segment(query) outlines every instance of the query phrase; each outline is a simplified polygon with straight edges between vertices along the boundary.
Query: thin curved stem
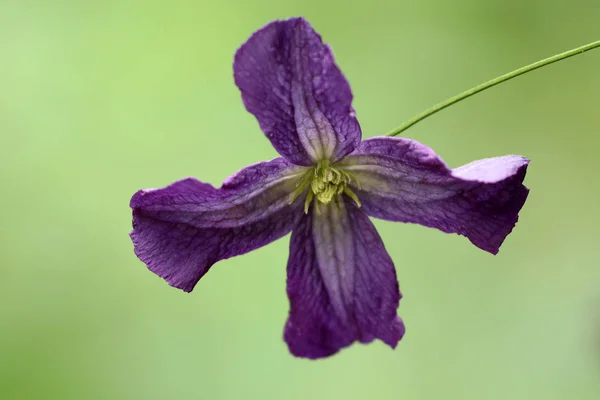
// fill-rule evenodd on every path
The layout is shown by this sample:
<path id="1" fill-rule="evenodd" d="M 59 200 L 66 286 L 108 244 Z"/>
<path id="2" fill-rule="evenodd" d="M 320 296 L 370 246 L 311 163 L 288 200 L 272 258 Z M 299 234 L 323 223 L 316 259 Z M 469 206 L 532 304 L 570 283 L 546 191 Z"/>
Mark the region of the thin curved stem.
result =
<path id="1" fill-rule="evenodd" d="M 599 40 L 550 57 L 520 68 L 474 87 L 464 92 L 450 98 L 426 110 L 410 119 L 388 133 L 387 136 L 395 136 L 423 120 L 442 110 L 467 98 L 494 86 L 534 70 L 545 66 L 568 58 L 596 48 L 600 47 L 600 40 Z"/>

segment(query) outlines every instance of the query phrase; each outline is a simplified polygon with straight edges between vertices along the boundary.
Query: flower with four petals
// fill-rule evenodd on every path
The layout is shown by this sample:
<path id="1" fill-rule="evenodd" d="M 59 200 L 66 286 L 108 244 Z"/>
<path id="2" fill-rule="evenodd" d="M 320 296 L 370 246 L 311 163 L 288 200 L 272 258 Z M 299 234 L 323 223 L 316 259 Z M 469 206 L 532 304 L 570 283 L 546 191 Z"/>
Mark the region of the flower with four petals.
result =
<path id="1" fill-rule="evenodd" d="M 231 175 L 219 189 L 193 178 L 183 179 L 163 188 L 138 191 L 131 200 L 134 228 L 131 234 L 136 254 L 151 270 L 173 286 L 189 292 L 215 262 L 257 249 L 292 232 L 287 270 L 287 290 L 291 308 L 284 332 L 284 338 L 294 356 L 313 358 L 327 357 L 356 341 L 364 343 L 379 339 L 394 348 L 406 330 L 396 311 L 401 297 L 393 263 L 369 217 L 418 224 L 465 236 L 477 247 L 494 254 L 513 228 L 529 191 L 523 184 L 529 159 L 519 156 L 508 156 L 479 160 L 452 170 L 431 149 L 413 140 L 391 137 L 376 137 L 364 140 L 352 106 L 352 94 L 348 83 L 335 63 L 331 50 L 304 18 L 273 21 L 253 34 L 235 55 L 234 76 L 247 110 L 256 117 L 262 130 L 282 157 L 251 165 Z"/>

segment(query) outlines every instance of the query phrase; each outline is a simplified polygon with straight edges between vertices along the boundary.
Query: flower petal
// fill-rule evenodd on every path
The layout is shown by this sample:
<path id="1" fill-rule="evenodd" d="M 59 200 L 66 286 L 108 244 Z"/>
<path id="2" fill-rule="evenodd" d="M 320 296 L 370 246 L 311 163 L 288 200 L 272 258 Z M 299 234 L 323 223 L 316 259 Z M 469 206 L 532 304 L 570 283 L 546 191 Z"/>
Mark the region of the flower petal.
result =
<path id="1" fill-rule="evenodd" d="M 235 81 L 241 92 L 243 101 L 248 111 L 255 115 L 263 131 L 280 154 L 295 164 L 308 166 L 321 159 L 327 158 L 335 162 L 351 152 L 361 140 L 361 131 L 351 104 L 353 97 L 348 83 L 335 63 L 331 50 L 305 19 L 293 18 L 288 20 L 272 22 L 253 34 L 235 55 L 234 68 Z"/>
<path id="2" fill-rule="evenodd" d="M 301 215 L 302 199 L 297 199 L 291 206 L 289 202 L 299 176 L 305 168 L 295 166 L 281 158 L 272 161 L 255 164 L 240 171 L 226 180 L 220 190 L 192 178 L 181 180 L 161 189 L 141 190 L 132 197 L 130 205 L 133 210 L 133 230 L 131 234 L 136 255 L 155 273 L 165 279 L 170 285 L 189 292 L 214 263 L 220 260 L 243 254 L 263 246 L 289 233 Z"/>
<path id="3" fill-rule="evenodd" d="M 410 139 L 387 137 L 377 137 L 362 142 L 355 152 L 338 164 L 353 174 L 360 185 L 360 189 L 356 188 L 356 193 L 368 215 L 387 220 L 415 223 L 439 229 L 447 233 L 456 233 L 466 236 L 477 247 L 496 255 L 504 239 L 512 230 L 518 219 L 518 213 L 526 201 L 529 190 L 522 184 L 529 160 L 515 155 L 479 160 L 455 169 L 450 169 L 430 148 Z"/>
<path id="4" fill-rule="evenodd" d="M 404 326 L 396 311 L 401 297 L 398 287 L 394 266 L 377 232 L 367 216 L 350 201 L 341 202 L 339 210 L 335 205 L 321 206 L 321 215 L 312 212 L 304 216 L 292 233 L 287 271 L 287 290 L 290 301 L 290 313 L 285 329 L 284 337 L 292 353 L 296 356 L 310 358 L 328 357 L 357 340 L 366 343 L 378 338 L 393 348 L 404 334 Z"/>

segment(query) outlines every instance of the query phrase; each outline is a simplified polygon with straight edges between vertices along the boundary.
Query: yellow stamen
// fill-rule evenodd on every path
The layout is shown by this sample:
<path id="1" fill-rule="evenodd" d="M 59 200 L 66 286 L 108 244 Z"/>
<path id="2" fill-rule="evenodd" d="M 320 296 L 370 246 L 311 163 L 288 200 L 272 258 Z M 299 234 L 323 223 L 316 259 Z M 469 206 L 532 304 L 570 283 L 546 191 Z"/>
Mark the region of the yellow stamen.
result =
<path id="1" fill-rule="evenodd" d="M 344 194 L 351 198 L 360 208 L 361 204 L 357 196 L 349 187 L 350 183 L 360 191 L 361 187 L 355 175 L 333 165 L 327 160 L 322 160 L 315 166 L 307 171 L 296 184 L 296 189 L 292 195 L 289 204 L 293 203 L 298 197 L 308 189 L 304 204 L 304 210 L 307 214 L 311 204 L 315 199 L 315 210 L 319 215 L 321 214 L 320 203 L 327 205 L 332 201 L 339 208 L 340 195 Z"/>

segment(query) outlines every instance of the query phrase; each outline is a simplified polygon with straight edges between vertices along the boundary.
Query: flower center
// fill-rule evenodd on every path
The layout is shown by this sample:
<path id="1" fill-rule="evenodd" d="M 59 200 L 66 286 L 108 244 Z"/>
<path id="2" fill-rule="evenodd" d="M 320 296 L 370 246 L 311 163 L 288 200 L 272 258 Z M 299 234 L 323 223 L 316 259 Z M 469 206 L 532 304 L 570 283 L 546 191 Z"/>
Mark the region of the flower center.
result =
<path id="1" fill-rule="evenodd" d="M 356 195 L 349 187 L 350 182 L 354 181 L 354 183 L 360 190 L 360 185 L 354 176 L 348 172 L 338 167 L 332 166 L 329 160 L 321 160 L 312 168 L 308 170 L 296 184 L 297 188 L 293 194 L 290 204 L 308 187 L 310 187 L 305 201 L 305 213 L 307 213 L 311 202 L 316 198 L 316 211 L 320 215 L 319 203 L 327 205 L 333 200 L 337 206 L 339 199 L 339 195 L 345 194 L 352 199 L 360 207 L 361 204 Z"/>

